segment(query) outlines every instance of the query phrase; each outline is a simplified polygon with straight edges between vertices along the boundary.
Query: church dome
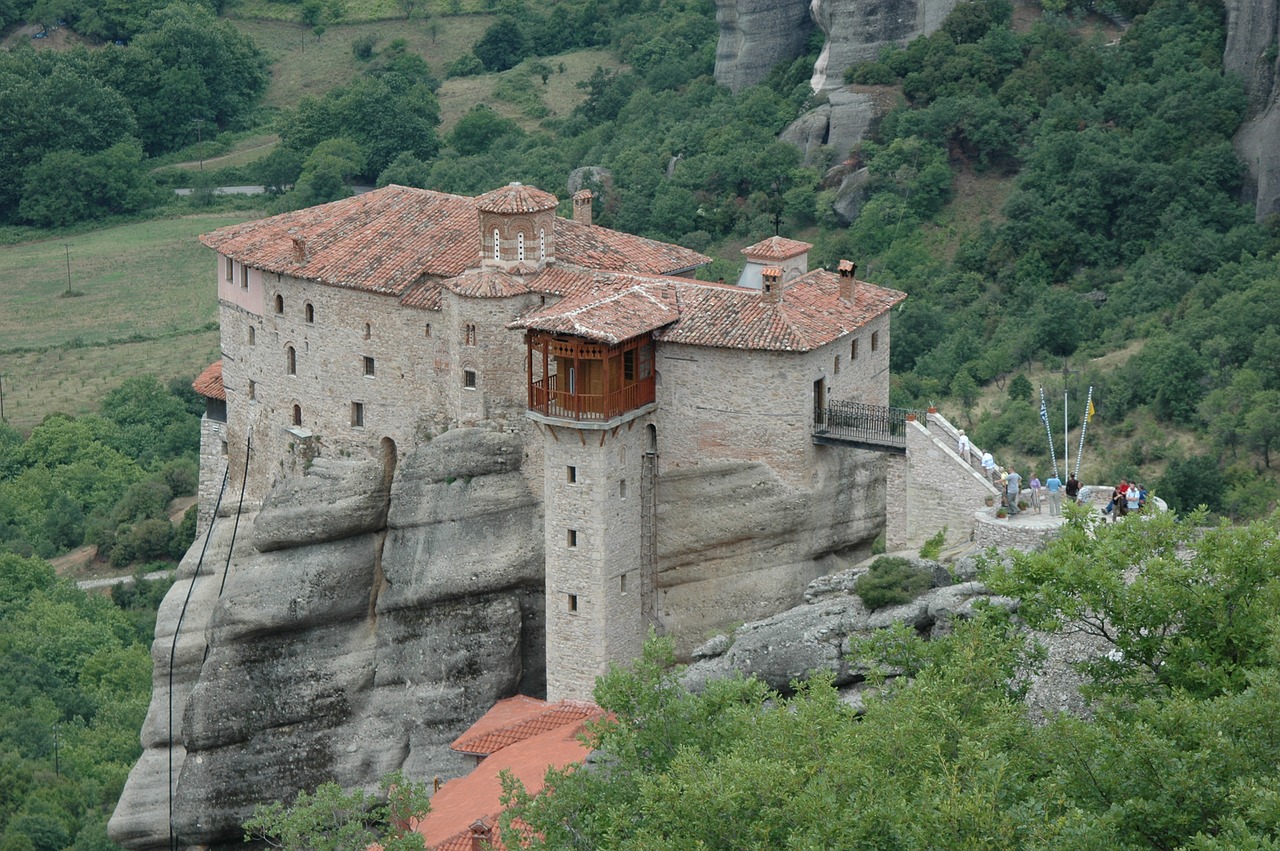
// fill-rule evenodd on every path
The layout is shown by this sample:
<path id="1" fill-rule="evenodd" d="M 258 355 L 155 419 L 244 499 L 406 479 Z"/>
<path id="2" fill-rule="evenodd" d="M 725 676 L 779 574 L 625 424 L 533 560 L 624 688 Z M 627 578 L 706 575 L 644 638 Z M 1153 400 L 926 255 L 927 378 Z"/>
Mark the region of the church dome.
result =
<path id="1" fill-rule="evenodd" d="M 477 197 L 475 203 L 477 209 L 483 212 L 501 214 L 526 214 L 555 209 L 558 204 L 558 199 L 550 193 L 517 182 L 513 182 L 504 187 L 489 192 Z"/>

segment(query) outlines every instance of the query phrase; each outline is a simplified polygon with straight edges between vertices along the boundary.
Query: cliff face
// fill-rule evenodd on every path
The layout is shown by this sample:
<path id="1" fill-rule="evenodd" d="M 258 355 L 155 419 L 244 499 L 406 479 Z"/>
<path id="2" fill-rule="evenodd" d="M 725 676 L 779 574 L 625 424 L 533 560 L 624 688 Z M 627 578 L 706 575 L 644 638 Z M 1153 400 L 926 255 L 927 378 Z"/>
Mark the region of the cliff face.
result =
<path id="1" fill-rule="evenodd" d="M 1227 0 L 1227 40 L 1224 55 L 1225 70 L 1242 76 L 1249 100 L 1248 118 L 1237 134 L 1234 141 L 1237 153 L 1247 166 L 1246 196 L 1255 202 L 1258 220 L 1280 211 L 1280 89 L 1276 86 L 1280 75 L 1280 0 Z"/>
<path id="2" fill-rule="evenodd" d="M 153 699 L 142 733 L 144 752 L 131 774 L 108 829 L 113 840 L 135 850 L 169 848 L 169 776 L 173 777 L 173 823 L 180 847 L 240 845 L 241 824 L 258 802 L 282 799 L 326 781 L 372 789 L 383 774 L 398 767 L 417 778 L 458 776 L 470 767 L 447 744 L 502 696 L 545 693 L 544 532 L 541 493 L 530 493 L 522 436 L 476 428 L 453 429 L 398 459 L 389 447 L 381 459 L 359 462 L 316 459 L 306 476 L 283 480 L 257 510 L 225 511 L 215 522 L 201 563 L 204 540 L 197 540 L 161 608 L 153 648 Z M 798 605 L 808 582 L 867 554 L 884 518 L 884 459 L 872 453 L 822 448 L 811 487 L 800 489 L 784 482 L 764 463 L 728 462 L 663 472 L 658 479 L 658 625 L 687 652 L 715 629 Z M 170 647 L 176 648 L 170 689 Z"/>
<path id="3" fill-rule="evenodd" d="M 919 35 L 934 32 L 958 0 L 887 0 L 878 3 L 838 0 L 717 0 L 717 18 L 720 28 L 715 71 L 716 81 L 736 91 L 762 81 L 776 63 L 793 60 L 802 54 L 805 42 L 816 24 L 827 37 L 810 81 L 814 91 L 841 87 L 843 69 L 852 64 L 876 58 L 882 47 L 891 44 L 904 44 Z"/>

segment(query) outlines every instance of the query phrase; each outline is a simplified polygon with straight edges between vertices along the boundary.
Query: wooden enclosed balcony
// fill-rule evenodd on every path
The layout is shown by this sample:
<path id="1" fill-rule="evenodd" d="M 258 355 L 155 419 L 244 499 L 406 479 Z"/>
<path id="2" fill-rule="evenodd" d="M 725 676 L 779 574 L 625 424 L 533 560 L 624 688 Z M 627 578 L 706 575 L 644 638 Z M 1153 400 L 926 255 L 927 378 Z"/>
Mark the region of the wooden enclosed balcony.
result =
<path id="1" fill-rule="evenodd" d="M 607 423 L 639 410 L 655 402 L 655 386 L 653 365 L 653 342 L 650 334 L 612 345 L 570 336 L 531 332 L 526 337 L 528 349 L 528 404 L 530 412 L 545 417 L 582 423 Z"/>

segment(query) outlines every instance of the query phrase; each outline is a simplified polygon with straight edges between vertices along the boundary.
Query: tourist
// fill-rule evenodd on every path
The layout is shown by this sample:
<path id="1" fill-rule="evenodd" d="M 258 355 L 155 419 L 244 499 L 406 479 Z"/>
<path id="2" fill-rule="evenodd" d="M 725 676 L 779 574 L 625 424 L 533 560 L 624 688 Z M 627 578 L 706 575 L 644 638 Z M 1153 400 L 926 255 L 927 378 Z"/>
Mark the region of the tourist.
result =
<path id="1" fill-rule="evenodd" d="M 1046 481 L 1045 486 L 1048 492 L 1048 497 L 1051 516 L 1061 516 L 1062 490 L 1062 483 L 1056 472 Z"/>
<path id="2" fill-rule="evenodd" d="M 1040 481 L 1035 473 L 1031 472 L 1028 485 L 1030 489 L 1030 506 L 1036 514 L 1041 514 L 1041 496 L 1040 492 L 1042 486 Z"/>
<path id="3" fill-rule="evenodd" d="M 971 463 L 970 452 L 970 442 L 964 430 L 962 428 L 958 433 L 958 453 L 963 460 L 967 463 Z"/>
<path id="4" fill-rule="evenodd" d="M 986 472 L 991 481 L 995 483 L 999 481 L 999 478 L 993 457 L 990 452 L 984 452 L 981 459 L 981 465 Z"/>
<path id="5" fill-rule="evenodd" d="M 1071 474 L 1068 479 L 1065 485 L 1065 492 L 1068 499 L 1078 504 L 1078 497 L 1081 487 L 1080 483 L 1076 478 L 1074 474 Z"/>
<path id="6" fill-rule="evenodd" d="M 1016 516 L 1020 510 L 1018 504 L 1021 488 L 1022 478 L 1012 466 L 1007 472 L 1005 490 L 1007 495 L 1009 512 L 1010 516 Z"/>

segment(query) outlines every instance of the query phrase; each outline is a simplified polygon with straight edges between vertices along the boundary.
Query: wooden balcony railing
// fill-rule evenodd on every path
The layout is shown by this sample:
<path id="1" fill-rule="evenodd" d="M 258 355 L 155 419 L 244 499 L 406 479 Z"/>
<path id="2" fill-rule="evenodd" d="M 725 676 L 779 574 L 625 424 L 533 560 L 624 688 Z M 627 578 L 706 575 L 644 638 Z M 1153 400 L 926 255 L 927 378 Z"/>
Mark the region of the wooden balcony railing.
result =
<path id="1" fill-rule="evenodd" d="M 606 421 L 655 401 L 655 381 L 651 375 L 618 390 L 605 393 L 593 394 L 556 389 L 545 378 L 531 382 L 529 390 L 529 410 L 551 417 L 584 421 Z M 551 376 L 550 380 L 553 384 L 557 377 Z"/>

